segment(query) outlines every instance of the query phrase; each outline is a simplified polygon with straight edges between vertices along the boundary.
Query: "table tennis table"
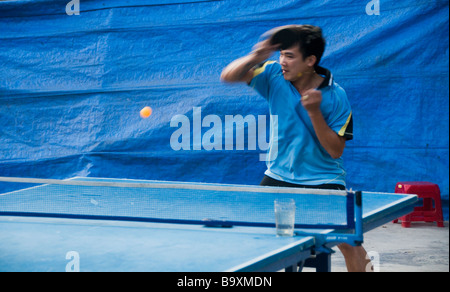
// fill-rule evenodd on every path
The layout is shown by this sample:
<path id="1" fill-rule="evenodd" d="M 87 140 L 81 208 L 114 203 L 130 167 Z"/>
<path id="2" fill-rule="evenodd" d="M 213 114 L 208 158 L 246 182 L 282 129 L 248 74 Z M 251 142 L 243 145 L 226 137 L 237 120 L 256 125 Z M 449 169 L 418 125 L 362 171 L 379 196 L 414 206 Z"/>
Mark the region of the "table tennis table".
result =
<path id="1" fill-rule="evenodd" d="M 29 191 L 38 188 L 46 189 L 49 185 L 40 185 L 0 195 L 0 271 L 70 271 L 74 269 L 81 271 L 147 271 L 170 272 L 215 272 L 280 271 L 299 271 L 304 267 L 314 267 L 318 271 L 331 271 L 331 250 L 337 243 L 319 243 L 318 238 L 323 234 L 332 234 L 339 231 L 331 229 L 297 229 L 294 237 L 276 237 L 274 228 L 245 226 L 207 226 L 199 224 L 182 224 L 158 222 L 140 222 L 124 220 L 90 219 L 50 216 L 33 216 L 16 214 L 2 211 L 2 203 L 13 198 L 21 198 L 23 202 L 37 205 L 41 204 L 31 196 L 26 196 Z M 362 192 L 363 231 L 366 232 L 412 211 L 417 200 L 416 195 L 368 192 Z M 75 178 L 74 181 L 136 183 L 153 184 L 158 182 L 151 181 L 97 178 Z M 101 206 L 101 197 L 92 197 L 88 198 L 90 205 L 97 207 Z M 78 202 L 83 201 L 84 193 L 68 195 Z M 209 184 L 197 184 L 212 187 L 229 187 L 233 185 Z M 307 212 L 306 207 L 298 206 L 298 213 Z M 132 201 L 132 205 L 141 203 Z M 163 196 L 166 191 L 160 190 Z M 123 207 L 119 203 L 118 210 Z M 182 186 L 186 183 L 178 183 Z"/>

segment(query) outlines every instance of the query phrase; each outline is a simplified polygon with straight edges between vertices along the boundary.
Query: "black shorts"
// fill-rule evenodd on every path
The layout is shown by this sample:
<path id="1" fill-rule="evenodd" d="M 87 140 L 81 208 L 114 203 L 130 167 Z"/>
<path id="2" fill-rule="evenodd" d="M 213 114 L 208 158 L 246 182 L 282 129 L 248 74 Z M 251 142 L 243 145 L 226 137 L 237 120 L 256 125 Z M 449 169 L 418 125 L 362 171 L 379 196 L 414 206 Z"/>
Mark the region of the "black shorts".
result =
<path id="1" fill-rule="evenodd" d="M 345 190 L 345 186 L 338 184 L 332 184 L 312 185 L 306 185 L 294 184 L 277 180 L 274 179 L 265 175 L 263 179 L 260 184 L 262 186 L 286 187 L 288 187 L 307 188 L 314 189 L 319 189 L 340 190 Z"/>

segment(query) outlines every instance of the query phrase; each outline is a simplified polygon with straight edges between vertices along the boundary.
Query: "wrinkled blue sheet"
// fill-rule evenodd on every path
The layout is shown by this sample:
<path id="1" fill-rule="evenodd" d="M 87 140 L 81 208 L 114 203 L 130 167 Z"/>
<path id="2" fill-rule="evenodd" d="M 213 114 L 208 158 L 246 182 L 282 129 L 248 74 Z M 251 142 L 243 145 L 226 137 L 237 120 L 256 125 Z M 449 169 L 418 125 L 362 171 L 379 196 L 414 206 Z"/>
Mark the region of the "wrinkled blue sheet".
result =
<path id="1" fill-rule="evenodd" d="M 449 105 L 448 48 L 449 2 L 440 0 L 426 1 L 380 1 L 379 14 L 368 15 L 365 8 L 370 1 L 219 0 L 215 1 L 188 0 L 106 1 L 80 0 L 80 15 L 66 15 L 66 5 L 70 1 L 2 1 L 0 5 L 0 176 L 15 176 L 64 178 L 76 176 L 90 176 L 258 184 L 266 167 L 260 156 L 264 149 L 258 145 L 252 150 L 246 141 L 243 149 L 238 149 L 237 142 L 225 140 L 225 132 L 234 130 L 225 126 L 225 115 L 250 117 L 268 116 L 266 101 L 244 85 L 229 85 L 219 82 L 220 72 L 231 61 L 248 53 L 261 34 L 276 26 L 294 23 L 301 24 L 307 23 L 322 26 L 327 39 L 327 47 L 322 64 L 333 72 L 337 81 L 346 89 L 353 108 L 355 139 L 347 143 L 344 157 L 348 175 L 348 187 L 365 190 L 393 192 L 397 181 L 431 181 L 439 184 L 443 197 L 448 199 L 449 171 Z M 194 135 L 194 108 L 201 108 L 201 122 L 209 115 L 214 115 L 222 122 L 223 132 L 216 132 L 216 149 L 206 150 L 208 126 L 201 127 L 201 135 Z M 169 125 L 178 115 L 184 115 L 190 122 L 190 150 L 174 150 L 173 133 L 180 128 Z M 149 119 L 140 119 L 139 110 L 147 104 L 155 110 Z M 244 132 L 246 140 L 258 138 Z M 378 7 L 369 5 L 369 10 L 375 11 Z M 227 143 L 231 145 L 231 150 L 225 150 Z"/>

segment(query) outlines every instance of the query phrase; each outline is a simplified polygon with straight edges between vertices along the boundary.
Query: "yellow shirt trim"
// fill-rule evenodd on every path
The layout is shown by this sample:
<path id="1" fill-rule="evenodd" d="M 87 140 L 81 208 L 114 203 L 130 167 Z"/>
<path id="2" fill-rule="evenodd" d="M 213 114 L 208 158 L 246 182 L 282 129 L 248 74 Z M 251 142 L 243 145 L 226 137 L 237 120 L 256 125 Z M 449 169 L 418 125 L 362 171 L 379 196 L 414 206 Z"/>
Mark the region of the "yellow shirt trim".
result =
<path id="1" fill-rule="evenodd" d="M 350 114 L 345 124 L 340 130 L 338 134 L 340 135 L 338 136 L 344 136 L 345 132 L 346 129 L 350 121 L 352 116 L 352 112 L 350 112 Z"/>
<path id="2" fill-rule="evenodd" d="M 254 70 L 253 77 L 254 78 L 263 72 L 264 72 L 267 65 L 275 63 L 277 61 L 269 61 L 265 62 L 263 66 L 258 68 Z"/>

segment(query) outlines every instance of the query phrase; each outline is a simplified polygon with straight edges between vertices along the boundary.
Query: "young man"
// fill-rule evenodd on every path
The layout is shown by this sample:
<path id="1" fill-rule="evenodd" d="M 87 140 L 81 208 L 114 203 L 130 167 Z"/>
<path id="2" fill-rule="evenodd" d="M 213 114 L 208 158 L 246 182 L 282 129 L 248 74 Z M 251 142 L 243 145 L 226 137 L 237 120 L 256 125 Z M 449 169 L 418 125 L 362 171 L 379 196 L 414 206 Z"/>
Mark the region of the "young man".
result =
<path id="1" fill-rule="evenodd" d="M 221 79 L 226 82 L 244 82 L 253 88 L 268 101 L 270 114 L 278 117 L 278 124 L 271 123 L 271 127 L 278 127 L 277 149 L 270 149 L 266 173 L 260 185 L 332 189 L 345 189 L 345 172 L 341 158 L 347 141 L 353 139 L 353 125 L 351 108 L 345 92 L 334 80 L 330 72 L 326 69 L 318 66 L 325 48 L 325 43 L 321 28 L 309 25 L 292 25 L 275 29 L 268 39 L 257 44 L 250 54 L 231 63 L 222 72 Z M 367 254 L 363 247 L 353 247 L 347 244 L 338 245 L 346 260 L 347 270 L 352 271 L 366 271 L 371 261 L 365 258 Z M 280 62 L 266 61 L 276 50 L 280 50 Z"/>

